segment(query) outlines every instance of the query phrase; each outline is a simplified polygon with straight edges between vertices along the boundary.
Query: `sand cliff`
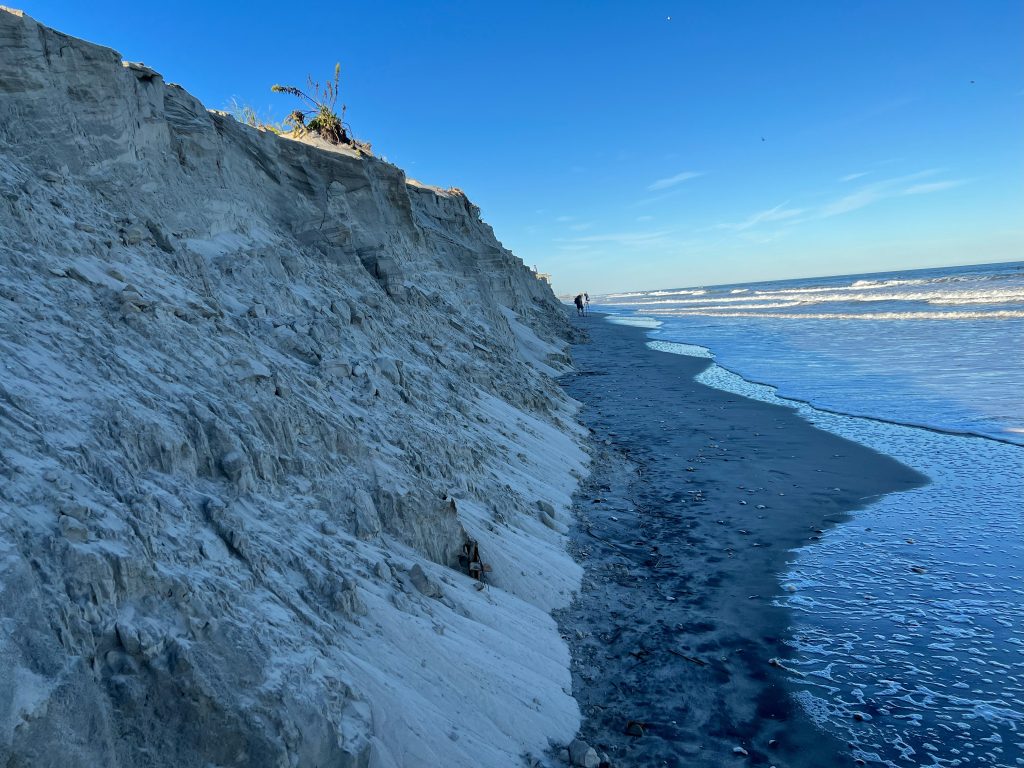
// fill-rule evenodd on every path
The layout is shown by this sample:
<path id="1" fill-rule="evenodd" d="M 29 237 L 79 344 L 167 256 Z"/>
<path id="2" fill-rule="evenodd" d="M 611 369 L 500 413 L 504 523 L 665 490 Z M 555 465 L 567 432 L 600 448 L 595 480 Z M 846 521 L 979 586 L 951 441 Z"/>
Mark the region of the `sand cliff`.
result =
<path id="1" fill-rule="evenodd" d="M 579 710 L 570 695 L 568 652 L 547 612 L 569 601 L 580 572 L 563 550 L 569 498 L 585 462 L 571 404 L 550 377 L 567 365 L 564 314 L 550 289 L 502 246 L 465 196 L 418 185 L 385 161 L 262 133 L 212 111 L 144 65 L 123 63 L 116 52 L 58 33 L 18 13 L 0 10 L 0 616 L 0 764 L 44 766 L 506 766 L 576 732 Z M 493 569 L 483 590 L 458 567 L 457 555 L 471 536 Z"/>

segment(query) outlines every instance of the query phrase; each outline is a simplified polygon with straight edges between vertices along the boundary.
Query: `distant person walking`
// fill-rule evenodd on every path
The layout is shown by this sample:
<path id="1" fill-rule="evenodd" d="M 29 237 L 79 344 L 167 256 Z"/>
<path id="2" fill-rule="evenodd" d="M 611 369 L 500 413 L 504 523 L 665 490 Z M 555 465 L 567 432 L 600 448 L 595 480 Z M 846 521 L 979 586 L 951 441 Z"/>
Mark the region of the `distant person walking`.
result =
<path id="1" fill-rule="evenodd" d="M 589 314 L 589 307 L 590 301 L 588 293 L 584 292 L 584 299 L 585 305 L 584 310 L 584 314 Z"/>
<path id="2" fill-rule="evenodd" d="M 583 294 L 579 294 L 574 297 L 574 302 L 577 309 L 577 314 L 581 316 L 584 315 L 584 298 Z"/>

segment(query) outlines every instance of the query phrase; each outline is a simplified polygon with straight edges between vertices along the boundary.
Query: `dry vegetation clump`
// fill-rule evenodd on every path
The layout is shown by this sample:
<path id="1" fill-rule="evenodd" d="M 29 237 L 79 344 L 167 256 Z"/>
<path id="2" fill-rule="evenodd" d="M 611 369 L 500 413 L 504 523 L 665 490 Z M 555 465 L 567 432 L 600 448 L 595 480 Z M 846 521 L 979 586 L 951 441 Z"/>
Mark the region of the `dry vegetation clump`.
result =
<path id="1" fill-rule="evenodd" d="M 308 76 L 306 91 L 294 86 L 273 85 L 271 90 L 276 93 L 283 93 L 295 96 L 304 102 L 306 107 L 293 110 L 283 121 L 299 136 L 312 133 L 333 144 L 347 144 L 368 152 L 371 144 L 358 141 L 351 136 L 351 129 L 344 121 L 346 105 L 342 104 L 340 116 L 336 110 L 336 106 L 339 95 L 340 63 L 335 66 L 333 79 L 322 85 Z"/>
<path id="2" fill-rule="evenodd" d="M 279 135 L 286 132 L 290 129 L 282 123 L 277 123 L 263 119 L 251 105 L 239 102 L 237 98 L 232 98 L 226 111 L 232 115 L 237 121 L 262 131 L 268 131 Z"/>

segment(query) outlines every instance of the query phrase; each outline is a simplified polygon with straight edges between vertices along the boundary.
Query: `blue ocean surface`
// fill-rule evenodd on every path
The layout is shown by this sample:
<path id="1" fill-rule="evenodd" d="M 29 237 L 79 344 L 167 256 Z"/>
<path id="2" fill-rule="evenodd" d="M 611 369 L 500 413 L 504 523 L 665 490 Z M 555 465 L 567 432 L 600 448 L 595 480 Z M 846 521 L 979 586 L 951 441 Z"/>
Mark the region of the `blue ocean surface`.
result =
<path id="1" fill-rule="evenodd" d="M 618 321 L 649 327 L 652 347 L 716 360 L 699 378 L 708 385 L 796 409 L 813 424 L 893 456 L 931 478 L 928 486 L 868 501 L 849 522 L 829 530 L 814 545 L 799 549 L 785 578 L 786 604 L 794 618 L 790 680 L 799 701 L 817 722 L 854 745 L 854 755 L 869 766 L 1024 766 L 1024 262 L 873 275 L 652 291 L 601 297 L 594 304 Z"/>
<path id="2" fill-rule="evenodd" d="M 833 410 L 957 432 L 980 434 L 1024 444 L 1024 262 L 760 283 L 646 291 L 595 297 L 595 309 L 627 317 L 636 316 L 662 322 L 654 336 L 712 348 L 717 362 L 750 380 L 777 386 L 779 394 Z"/>

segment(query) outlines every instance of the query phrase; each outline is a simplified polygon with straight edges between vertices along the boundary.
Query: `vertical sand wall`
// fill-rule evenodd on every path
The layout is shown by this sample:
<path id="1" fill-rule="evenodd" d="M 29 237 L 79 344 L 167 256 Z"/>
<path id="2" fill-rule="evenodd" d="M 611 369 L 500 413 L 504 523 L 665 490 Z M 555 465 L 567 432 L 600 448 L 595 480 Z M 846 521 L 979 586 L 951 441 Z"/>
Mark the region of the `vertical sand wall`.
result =
<path id="1" fill-rule="evenodd" d="M 123 64 L 116 52 L 60 34 L 16 12 L 0 10 L 0 619 L 0 763 L 5 765 L 298 766 L 513 765 L 519 755 L 571 737 L 578 723 L 565 648 L 547 611 L 568 601 L 580 575 L 562 547 L 570 493 L 585 466 L 572 406 L 549 376 L 566 365 L 564 316 L 550 290 L 501 245 L 467 198 L 409 182 L 400 169 L 371 157 L 263 134 L 214 112 L 143 65 Z M 471 537 L 493 570 L 484 589 L 459 568 L 457 555 Z"/>

